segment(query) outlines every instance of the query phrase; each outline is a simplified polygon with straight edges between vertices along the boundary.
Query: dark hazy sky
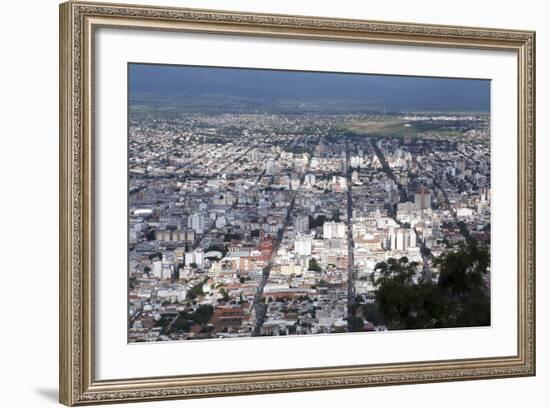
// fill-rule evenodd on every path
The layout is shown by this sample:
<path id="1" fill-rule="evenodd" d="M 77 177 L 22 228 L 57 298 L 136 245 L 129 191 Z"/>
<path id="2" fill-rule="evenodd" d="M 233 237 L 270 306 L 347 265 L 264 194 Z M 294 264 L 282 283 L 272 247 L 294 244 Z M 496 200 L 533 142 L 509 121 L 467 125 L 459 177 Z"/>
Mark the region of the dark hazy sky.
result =
<path id="1" fill-rule="evenodd" d="M 480 111 L 490 111 L 490 80 L 434 78 L 420 77 L 308 72 L 247 69 L 135 64 L 129 64 L 129 87 L 130 97 L 137 97 L 141 95 L 198 99 L 216 96 L 266 101 L 295 100 L 310 102 L 322 101 L 334 103 L 341 101 L 355 101 L 374 108 L 385 108 L 389 110 Z"/>

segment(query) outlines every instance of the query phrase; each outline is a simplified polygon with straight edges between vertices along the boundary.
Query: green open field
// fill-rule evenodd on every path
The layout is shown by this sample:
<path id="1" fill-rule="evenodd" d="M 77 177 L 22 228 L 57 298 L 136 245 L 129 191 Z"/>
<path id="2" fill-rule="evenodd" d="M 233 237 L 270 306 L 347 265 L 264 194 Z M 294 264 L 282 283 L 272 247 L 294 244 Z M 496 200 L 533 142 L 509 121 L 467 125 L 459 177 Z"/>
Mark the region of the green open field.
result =
<path id="1" fill-rule="evenodd" d="M 454 138 L 462 136 L 461 132 L 455 130 L 445 129 L 445 127 L 434 123 L 426 127 L 426 123 L 418 122 L 408 122 L 400 118 L 387 118 L 385 119 L 376 119 L 364 121 L 355 121 L 344 124 L 345 130 L 354 134 L 375 137 L 413 138 L 430 139 L 445 139 Z"/>

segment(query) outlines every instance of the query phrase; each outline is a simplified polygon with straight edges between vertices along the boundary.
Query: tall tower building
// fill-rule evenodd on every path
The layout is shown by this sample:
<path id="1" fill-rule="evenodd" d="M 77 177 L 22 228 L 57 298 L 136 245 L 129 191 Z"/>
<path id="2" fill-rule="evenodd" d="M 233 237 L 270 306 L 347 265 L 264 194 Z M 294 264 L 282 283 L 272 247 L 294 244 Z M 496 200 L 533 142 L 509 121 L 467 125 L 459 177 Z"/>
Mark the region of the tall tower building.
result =
<path id="1" fill-rule="evenodd" d="M 415 203 L 420 210 L 423 210 L 431 208 L 431 193 L 426 187 L 422 186 L 415 195 Z"/>
<path id="2" fill-rule="evenodd" d="M 275 174 L 275 164 L 273 160 L 269 160 L 266 164 L 266 175 L 270 175 L 270 176 Z"/>

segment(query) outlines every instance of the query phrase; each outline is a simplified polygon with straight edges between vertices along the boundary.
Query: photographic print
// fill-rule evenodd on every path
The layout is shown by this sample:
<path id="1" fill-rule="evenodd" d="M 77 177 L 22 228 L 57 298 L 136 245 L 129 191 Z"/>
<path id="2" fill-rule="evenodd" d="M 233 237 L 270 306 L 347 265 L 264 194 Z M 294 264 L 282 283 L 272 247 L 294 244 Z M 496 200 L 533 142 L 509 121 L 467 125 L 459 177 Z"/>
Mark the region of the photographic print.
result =
<path id="1" fill-rule="evenodd" d="M 331 334 L 336 333 L 490 326 L 491 153 L 490 80 L 249 69 L 129 63 L 128 68 L 128 288 L 128 342 L 140 342 Z"/>
<path id="2" fill-rule="evenodd" d="M 59 282 L 59 400 L 67 405 L 165 400 L 528 376 L 535 376 L 535 175 L 535 32 L 527 30 L 375 21 L 301 16 L 71 1 L 60 5 Z"/>

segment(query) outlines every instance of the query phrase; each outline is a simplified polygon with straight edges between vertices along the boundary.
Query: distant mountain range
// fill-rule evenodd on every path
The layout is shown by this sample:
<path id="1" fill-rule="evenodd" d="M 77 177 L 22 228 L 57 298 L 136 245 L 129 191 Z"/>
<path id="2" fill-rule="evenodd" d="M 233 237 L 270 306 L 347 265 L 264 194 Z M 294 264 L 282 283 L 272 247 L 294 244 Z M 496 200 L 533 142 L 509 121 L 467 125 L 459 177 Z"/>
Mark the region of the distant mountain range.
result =
<path id="1" fill-rule="evenodd" d="M 129 84 L 130 100 L 132 104 L 161 105 L 168 103 L 177 108 L 196 110 L 200 108 L 220 110 L 264 109 L 291 110 L 368 111 L 376 110 L 399 111 L 476 112 L 488 112 L 490 108 L 490 80 L 375 75 L 246 69 L 137 64 L 131 64 L 129 70 Z"/>

